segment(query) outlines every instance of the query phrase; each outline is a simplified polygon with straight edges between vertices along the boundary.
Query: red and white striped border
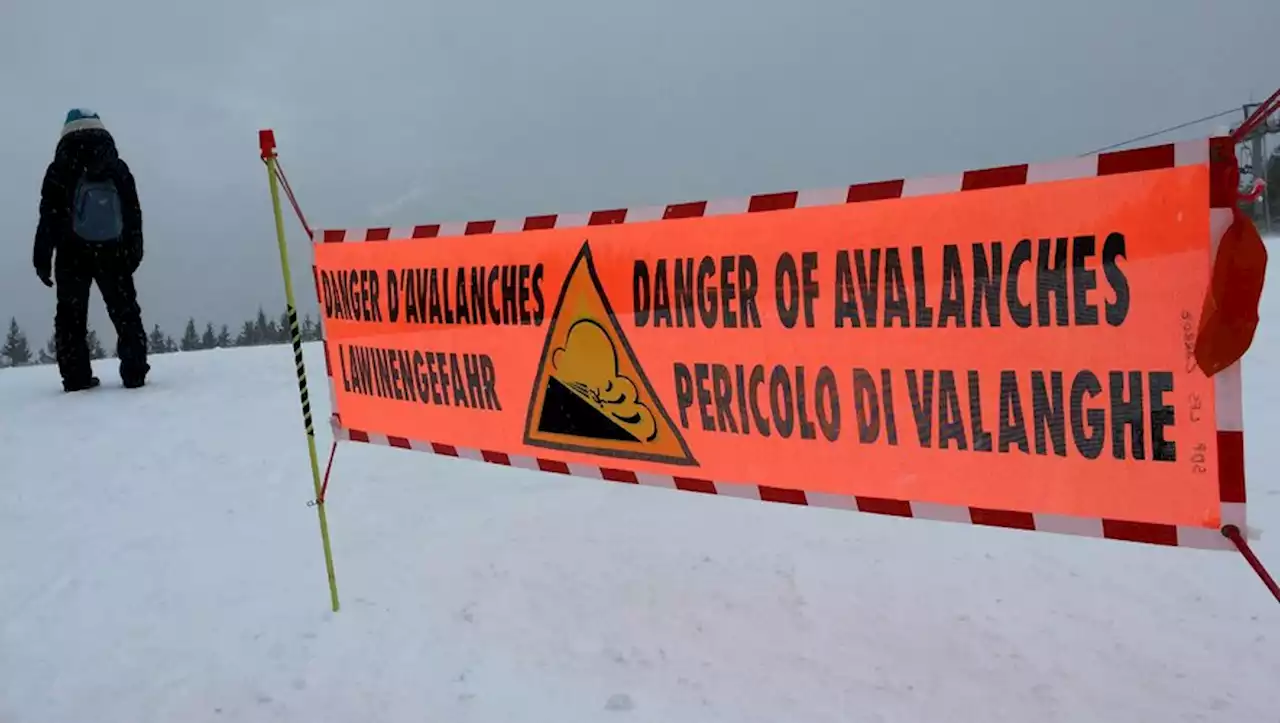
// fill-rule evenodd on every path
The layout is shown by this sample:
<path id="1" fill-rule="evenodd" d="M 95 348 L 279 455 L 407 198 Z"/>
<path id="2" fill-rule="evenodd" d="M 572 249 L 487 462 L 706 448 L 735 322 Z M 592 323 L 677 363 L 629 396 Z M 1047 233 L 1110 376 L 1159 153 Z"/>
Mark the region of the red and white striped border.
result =
<path id="1" fill-rule="evenodd" d="M 1243 424 L 1243 382 L 1241 362 L 1237 362 L 1214 377 L 1221 525 L 1235 525 L 1247 537 L 1255 536 L 1247 525 L 1246 504 L 1247 500 Z M 1216 260 L 1219 243 L 1232 222 L 1237 197 L 1235 145 L 1229 137 L 1214 137 L 1205 144 L 1210 172 L 1210 213 L 1209 236 L 1211 269 Z"/>
<path id="2" fill-rule="evenodd" d="M 978 190 L 1207 164 L 1215 181 L 1210 193 L 1212 253 L 1230 222 L 1236 189 L 1220 189 L 1214 170 L 1235 162 L 1229 139 L 1215 138 L 1125 150 L 1050 162 L 968 171 L 957 175 L 856 184 L 843 188 L 763 194 L 739 199 L 677 203 L 661 207 L 603 210 L 585 214 L 531 216 L 521 220 L 431 224 L 402 229 L 383 227 L 354 230 L 316 230 L 312 238 L 315 244 L 438 238 L 681 219 L 873 201 Z M 748 499 L 851 510 L 867 513 L 1205 549 L 1235 550 L 1218 529 L 947 505 L 927 502 L 831 494 L 742 483 L 649 473 L 416 440 L 344 427 L 337 413 L 330 419 L 335 439 L 420 451 L 536 471 Z M 1215 376 L 1215 388 L 1221 525 L 1236 525 L 1246 536 L 1257 536 L 1246 525 L 1241 371 L 1239 362 Z M 325 361 L 335 413 L 336 390 L 325 341 Z"/>
<path id="3" fill-rule="evenodd" d="M 535 471 L 570 475 L 583 478 L 780 503 L 851 510 L 868 513 L 938 521 L 953 522 L 1165 545 L 1234 551 L 1232 544 L 1216 529 L 1044 514 L 852 495 L 839 495 L 751 484 L 726 482 L 690 477 L 656 474 L 450 445 L 344 428 L 334 419 L 333 430 L 335 439 L 393 447 Z M 1243 504 L 1239 504 L 1239 523 L 1243 523 Z"/>
<path id="4" fill-rule="evenodd" d="M 549 214 L 509 220 L 485 220 L 419 225 L 405 228 L 379 227 L 360 229 L 318 229 L 313 232 L 313 243 L 331 243 L 439 238 L 521 232 L 764 212 L 932 195 L 1119 174 L 1206 163 L 1209 155 L 1208 138 L 1195 141 L 1147 147 L 1048 162 L 967 171 L 960 174 L 855 184 L 836 188 L 761 194 L 743 198 L 675 203 L 664 206 L 610 209 L 578 214 Z"/>

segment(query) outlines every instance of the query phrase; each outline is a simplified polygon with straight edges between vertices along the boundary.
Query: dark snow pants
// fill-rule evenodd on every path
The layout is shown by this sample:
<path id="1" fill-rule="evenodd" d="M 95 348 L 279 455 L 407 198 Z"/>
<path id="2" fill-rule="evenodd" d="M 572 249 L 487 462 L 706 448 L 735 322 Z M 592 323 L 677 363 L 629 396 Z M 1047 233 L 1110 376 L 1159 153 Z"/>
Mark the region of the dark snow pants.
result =
<path id="1" fill-rule="evenodd" d="M 55 279 L 57 302 L 55 317 L 55 337 L 57 361 L 62 379 L 67 384 L 80 384 L 92 376 L 87 338 L 87 320 L 90 285 L 96 283 L 117 334 L 117 354 L 121 379 L 142 381 L 149 370 L 147 359 L 147 340 L 133 278 L 133 265 L 120 245 L 103 246 L 84 244 L 67 248 L 60 245 L 55 258 Z"/>

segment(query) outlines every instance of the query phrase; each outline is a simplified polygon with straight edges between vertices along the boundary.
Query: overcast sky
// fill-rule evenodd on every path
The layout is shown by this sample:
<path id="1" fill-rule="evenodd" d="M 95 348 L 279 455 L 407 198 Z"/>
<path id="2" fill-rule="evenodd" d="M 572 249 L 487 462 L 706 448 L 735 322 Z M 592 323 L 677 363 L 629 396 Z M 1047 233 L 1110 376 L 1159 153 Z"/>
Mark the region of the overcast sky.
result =
<path id="1" fill-rule="evenodd" d="M 30 262 L 41 181 L 67 108 L 86 105 L 100 113 L 137 178 L 145 218 L 146 258 L 138 278 L 145 320 L 178 337 L 188 315 L 236 327 L 261 304 L 278 316 L 283 296 L 265 175 L 257 156 L 256 130 L 275 127 L 286 169 L 314 226 L 330 228 L 412 224 L 663 203 L 917 175 L 1071 155 L 1267 96 L 1280 82 L 1280 3 L 1275 0 L 963 0 L 633 0 L 624 4 L 605 0 L 222 0 L 194 3 L 165 0 L 0 0 L 0 317 L 16 315 L 38 347 L 50 334 L 55 295 L 36 279 Z M 291 247 L 302 308 L 315 309 L 306 241 L 290 218 Z M 106 340 L 114 339 L 95 291 L 91 321 Z M 1177 137 L 1208 134 L 1209 123 Z"/>

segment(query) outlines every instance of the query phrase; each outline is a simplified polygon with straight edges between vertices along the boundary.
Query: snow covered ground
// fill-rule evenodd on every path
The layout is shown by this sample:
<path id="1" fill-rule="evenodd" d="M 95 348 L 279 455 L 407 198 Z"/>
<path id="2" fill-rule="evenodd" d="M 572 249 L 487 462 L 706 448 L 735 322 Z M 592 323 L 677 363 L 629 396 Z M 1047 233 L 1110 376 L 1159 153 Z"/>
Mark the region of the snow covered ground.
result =
<path id="1" fill-rule="evenodd" d="M 791 507 L 578 480 L 364 445 L 340 447 L 329 508 L 343 611 L 331 615 L 291 363 L 287 347 L 166 355 L 155 359 L 154 386 L 133 393 L 117 388 L 113 361 L 97 364 L 105 388 L 80 396 L 62 395 L 52 366 L 0 371 L 0 723 L 263 721 L 620 722 L 1003 722 L 1280 721 L 1280 609 L 1239 556 Z M 1280 451 L 1273 441 L 1280 419 L 1280 293 L 1273 282 L 1264 301 L 1263 327 L 1246 362 L 1246 433 L 1252 521 L 1265 532 L 1256 550 L 1280 569 Z M 318 348 L 307 356 L 313 378 L 324 373 Z M 328 395 L 317 392 L 319 420 Z"/>

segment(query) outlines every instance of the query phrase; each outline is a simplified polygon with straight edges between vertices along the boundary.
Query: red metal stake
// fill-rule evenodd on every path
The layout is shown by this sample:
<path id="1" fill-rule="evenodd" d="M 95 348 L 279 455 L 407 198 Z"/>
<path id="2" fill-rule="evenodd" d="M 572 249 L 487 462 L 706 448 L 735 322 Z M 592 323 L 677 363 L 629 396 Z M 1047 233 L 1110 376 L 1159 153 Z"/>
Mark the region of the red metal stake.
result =
<path id="1" fill-rule="evenodd" d="M 1234 525 L 1227 525 L 1222 528 L 1222 534 L 1231 540 L 1279 603 L 1280 601 L 1280 587 L 1251 549 L 1238 527 Z"/>

